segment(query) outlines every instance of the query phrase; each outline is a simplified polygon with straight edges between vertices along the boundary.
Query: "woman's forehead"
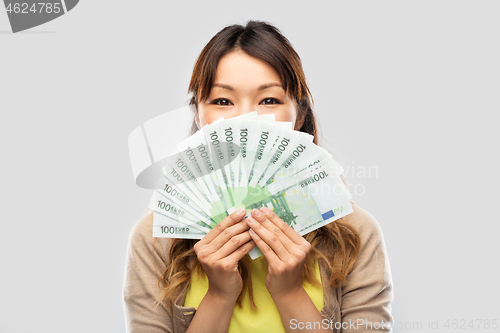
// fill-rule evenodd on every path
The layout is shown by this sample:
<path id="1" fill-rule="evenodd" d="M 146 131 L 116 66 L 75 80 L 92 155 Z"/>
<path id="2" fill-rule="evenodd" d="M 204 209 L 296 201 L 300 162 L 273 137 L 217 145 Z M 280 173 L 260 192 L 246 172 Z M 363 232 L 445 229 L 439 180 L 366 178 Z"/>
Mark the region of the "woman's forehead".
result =
<path id="1" fill-rule="evenodd" d="M 217 84 L 222 85 L 233 86 L 246 82 L 251 83 L 259 87 L 259 88 L 265 85 L 277 85 L 282 86 L 281 78 L 277 71 L 269 64 L 262 60 L 251 56 L 240 50 L 236 50 L 227 54 L 221 58 L 217 66 L 213 85 Z"/>

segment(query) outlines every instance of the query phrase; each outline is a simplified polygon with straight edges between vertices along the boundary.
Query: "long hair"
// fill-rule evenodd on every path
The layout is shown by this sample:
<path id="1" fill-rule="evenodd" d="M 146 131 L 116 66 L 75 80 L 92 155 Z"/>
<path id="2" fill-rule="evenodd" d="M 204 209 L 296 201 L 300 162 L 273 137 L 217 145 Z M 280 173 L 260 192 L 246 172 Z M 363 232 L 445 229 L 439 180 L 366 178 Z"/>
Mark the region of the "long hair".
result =
<path id="1" fill-rule="evenodd" d="M 197 104 L 208 99 L 214 81 L 218 63 L 223 56 L 237 49 L 241 50 L 251 56 L 264 61 L 273 67 L 280 76 L 284 89 L 294 100 L 298 112 L 295 130 L 304 132 L 313 136 L 315 145 L 319 143 L 318 126 L 312 108 L 312 97 L 306 82 L 300 58 L 286 37 L 275 27 L 265 22 L 249 21 L 246 26 L 236 25 L 227 26 L 216 34 L 203 49 L 195 64 L 188 90 L 191 95 L 190 103 L 197 117 Z M 359 251 L 360 241 L 356 230 L 341 218 L 305 235 L 306 240 L 311 243 L 312 249 L 307 258 L 303 272 L 303 280 L 319 285 L 314 273 L 314 261 L 323 262 L 329 275 L 329 283 L 335 287 L 342 285 L 353 266 Z M 170 251 L 170 261 L 158 282 L 161 292 L 157 299 L 158 304 L 166 299 L 169 310 L 175 300 L 189 285 L 192 271 L 196 269 L 204 272 L 193 249 L 197 240 L 185 239 L 173 239 Z M 243 280 L 243 288 L 236 303 L 241 306 L 244 293 L 248 291 L 251 304 L 255 309 L 252 290 L 250 263 L 247 255 L 239 263 L 239 270 Z M 193 121 L 192 134 L 198 130 L 195 120 Z"/>

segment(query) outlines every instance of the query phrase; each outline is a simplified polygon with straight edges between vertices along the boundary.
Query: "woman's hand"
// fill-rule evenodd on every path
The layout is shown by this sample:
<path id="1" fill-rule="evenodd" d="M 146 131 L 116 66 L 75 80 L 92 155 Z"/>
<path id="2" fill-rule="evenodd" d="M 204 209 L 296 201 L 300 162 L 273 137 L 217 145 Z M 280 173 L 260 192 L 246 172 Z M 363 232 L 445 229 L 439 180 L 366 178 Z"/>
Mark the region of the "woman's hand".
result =
<path id="1" fill-rule="evenodd" d="M 249 217 L 247 223 L 250 227 L 250 235 L 266 258 L 268 262 L 268 275 L 266 281 L 266 287 L 273 298 L 300 291 L 302 288 L 302 272 L 307 254 L 311 251 L 311 244 L 308 242 L 267 207 L 263 207 L 260 211 L 255 208 L 252 212 L 252 217 Z"/>
<path id="2" fill-rule="evenodd" d="M 209 280 L 209 288 L 208 293 L 214 296 L 230 300 L 235 302 L 242 289 L 242 279 L 238 270 L 238 261 L 256 245 L 248 233 L 249 227 L 246 220 L 242 220 L 246 213 L 244 208 L 234 212 L 224 219 L 194 246 L 194 250 Z"/>

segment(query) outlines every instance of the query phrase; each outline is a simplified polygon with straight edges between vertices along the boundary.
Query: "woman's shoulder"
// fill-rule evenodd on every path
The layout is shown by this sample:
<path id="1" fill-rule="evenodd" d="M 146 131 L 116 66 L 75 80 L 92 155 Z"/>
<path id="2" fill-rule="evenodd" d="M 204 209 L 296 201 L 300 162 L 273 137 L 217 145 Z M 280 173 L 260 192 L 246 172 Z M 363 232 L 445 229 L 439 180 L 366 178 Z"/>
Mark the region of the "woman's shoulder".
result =
<path id="1" fill-rule="evenodd" d="M 146 238 L 149 236 L 153 237 L 152 236 L 153 224 L 153 211 L 148 209 L 144 215 L 135 222 L 131 231 L 131 236 L 134 236 L 134 238 L 142 238 L 140 239 Z"/>
<path id="2" fill-rule="evenodd" d="M 355 228 L 359 235 L 361 240 L 368 238 L 377 237 L 382 237 L 382 231 L 379 223 L 374 216 L 354 202 L 351 201 L 353 212 L 342 218 L 346 222 Z"/>
<path id="3" fill-rule="evenodd" d="M 385 287 L 392 284 L 391 279 L 390 266 L 383 234 L 380 225 L 374 216 L 359 206 L 355 203 L 351 202 L 353 210 L 353 212 L 342 219 L 355 228 L 360 239 L 360 246 L 357 259 L 351 275 L 356 276 L 355 280 L 376 280 Z"/>
<path id="4" fill-rule="evenodd" d="M 151 254 L 154 245 L 156 253 L 161 253 L 166 262 L 168 260 L 169 250 L 172 239 L 170 238 L 157 238 L 153 237 L 153 210 L 149 210 L 138 220 L 137 220 L 131 230 L 128 242 L 129 251 L 139 254 Z"/>
<path id="5" fill-rule="evenodd" d="M 393 319 L 391 313 L 391 303 L 393 299 L 393 289 L 391 271 L 388 257 L 381 228 L 377 220 L 369 213 L 354 203 L 352 203 L 353 213 L 347 215 L 344 219 L 350 223 L 357 231 L 360 238 L 360 247 L 357 259 L 345 283 L 341 288 L 342 302 L 342 321 L 356 320 L 356 318 L 370 318 L 372 322 L 385 322 L 393 323 Z"/>
<path id="6" fill-rule="evenodd" d="M 351 202 L 353 212 L 342 219 L 356 230 L 360 240 L 360 246 L 357 261 L 355 266 L 375 266 L 389 270 L 389 263 L 383 233 L 380 224 L 374 216 L 353 202 Z"/>

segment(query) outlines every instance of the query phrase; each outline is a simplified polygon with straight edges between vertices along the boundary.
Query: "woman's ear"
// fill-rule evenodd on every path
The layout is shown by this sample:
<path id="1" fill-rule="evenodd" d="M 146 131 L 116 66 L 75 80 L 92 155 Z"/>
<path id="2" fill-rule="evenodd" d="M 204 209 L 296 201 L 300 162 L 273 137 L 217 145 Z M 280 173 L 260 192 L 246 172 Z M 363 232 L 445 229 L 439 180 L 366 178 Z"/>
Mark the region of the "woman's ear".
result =
<path id="1" fill-rule="evenodd" d="M 198 108 L 195 102 L 195 98 L 193 97 L 190 103 L 190 106 L 192 111 L 194 115 L 194 119 L 193 128 L 194 126 L 198 127 L 195 129 L 197 130 L 201 129 L 201 122 L 199 116 Z"/>
<path id="2" fill-rule="evenodd" d="M 196 124 L 198 130 L 201 129 L 201 124 L 200 126 L 201 122 L 199 117 L 199 113 L 196 113 L 194 117 L 194 120 Z"/>

